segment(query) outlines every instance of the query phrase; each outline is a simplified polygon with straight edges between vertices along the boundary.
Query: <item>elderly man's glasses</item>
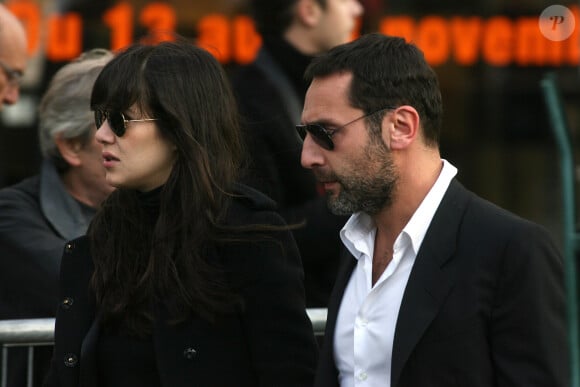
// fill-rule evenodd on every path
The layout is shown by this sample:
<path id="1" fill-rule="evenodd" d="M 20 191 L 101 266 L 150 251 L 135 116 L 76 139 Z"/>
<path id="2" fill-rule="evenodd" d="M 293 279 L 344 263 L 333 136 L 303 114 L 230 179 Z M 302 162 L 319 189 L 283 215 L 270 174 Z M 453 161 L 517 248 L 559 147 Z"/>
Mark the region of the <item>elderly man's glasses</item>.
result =
<path id="1" fill-rule="evenodd" d="M 3 71 L 4 72 L 7 79 L 8 84 L 12 86 L 17 86 L 21 83 L 23 75 L 21 71 L 12 68 L 2 61 L 0 61 L 0 67 Z"/>
<path id="2" fill-rule="evenodd" d="M 332 137 L 336 132 L 357 121 L 371 116 L 385 110 L 391 110 L 397 108 L 389 106 L 357 118 L 343 125 L 333 129 L 328 129 L 324 127 L 324 125 L 319 123 L 303 124 L 296 125 L 296 129 L 303 141 L 308 133 L 310 133 L 316 144 L 327 150 L 333 150 L 334 148 Z"/>
<path id="3" fill-rule="evenodd" d="M 107 120 L 112 131 L 117 137 L 121 137 L 125 134 L 127 127 L 127 123 L 132 122 L 139 122 L 154 121 L 158 120 L 154 118 L 136 119 L 126 119 L 122 112 L 117 112 L 98 109 L 94 111 L 94 118 L 97 129 L 101 127 L 106 119 Z"/>

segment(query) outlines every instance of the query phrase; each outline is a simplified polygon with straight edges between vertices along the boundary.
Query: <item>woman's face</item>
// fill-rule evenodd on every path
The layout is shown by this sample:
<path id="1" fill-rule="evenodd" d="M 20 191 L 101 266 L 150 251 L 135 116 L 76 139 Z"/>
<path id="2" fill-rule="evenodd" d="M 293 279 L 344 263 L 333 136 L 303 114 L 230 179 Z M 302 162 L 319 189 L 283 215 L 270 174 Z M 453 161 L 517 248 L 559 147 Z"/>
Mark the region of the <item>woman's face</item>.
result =
<path id="1" fill-rule="evenodd" d="M 126 111 L 122 112 L 125 120 L 137 120 L 124 123 L 126 129 L 124 134 L 120 137 L 115 134 L 111 127 L 111 121 L 118 124 L 119 120 L 105 119 L 96 132 L 96 138 L 103 146 L 102 155 L 108 183 L 115 187 L 134 189 L 145 192 L 156 188 L 164 184 L 169 177 L 177 155 L 175 146 L 162 136 L 156 122 L 153 117 L 148 117 L 134 105 Z"/>

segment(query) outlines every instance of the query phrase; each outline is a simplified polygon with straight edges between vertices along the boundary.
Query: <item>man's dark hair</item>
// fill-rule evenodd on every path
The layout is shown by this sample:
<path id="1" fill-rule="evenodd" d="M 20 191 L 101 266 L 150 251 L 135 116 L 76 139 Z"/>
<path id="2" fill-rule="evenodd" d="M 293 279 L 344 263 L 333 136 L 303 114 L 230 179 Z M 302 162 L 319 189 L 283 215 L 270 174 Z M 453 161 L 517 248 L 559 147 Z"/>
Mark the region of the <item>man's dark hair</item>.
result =
<path id="1" fill-rule="evenodd" d="M 437 77 L 434 71 L 427 63 L 422 52 L 414 45 L 406 42 L 403 38 L 388 36 L 377 33 L 364 35 L 352 42 L 340 45 L 315 58 L 306 70 L 305 77 L 308 82 L 315 78 L 342 72 L 353 74 L 349 98 L 352 106 L 362 109 L 366 114 L 388 106 L 411 105 L 419 112 L 426 142 L 431 145 L 438 145 L 442 118 L 442 100 Z"/>

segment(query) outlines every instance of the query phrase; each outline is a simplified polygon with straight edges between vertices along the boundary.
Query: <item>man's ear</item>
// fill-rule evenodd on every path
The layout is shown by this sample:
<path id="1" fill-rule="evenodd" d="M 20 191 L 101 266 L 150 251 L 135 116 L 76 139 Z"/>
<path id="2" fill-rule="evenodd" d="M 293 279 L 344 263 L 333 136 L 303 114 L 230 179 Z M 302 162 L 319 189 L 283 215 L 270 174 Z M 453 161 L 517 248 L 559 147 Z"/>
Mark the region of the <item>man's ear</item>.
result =
<path id="1" fill-rule="evenodd" d="M 388 126 L 388 143 L 391 149 L 403 149 L 409 146 L 412 142 L 416 140 L 420 134 L 420 121 L 419 114 L 413 106 L 404 105 L 399 107 L 392 112 L 391 120 Z M 387 118 L 388 114 L 384 117 Z"/>
<path id="2" fill-rule="evenodd" d="M 305 25 L 309 27 L 315 27 L 318 23 L 321 16 L 323 12 L 321 5 L 315 0 L 299 0 L 296 5 L 296 14 L 298 19 Z"/>
<path id="3" fill-rule="evenodd" d="M 69 139 L 64 137 L 61 132 L 56 136 L 54 141 L 61 155 L 66 162 L 72 166 L 78 166 L 82 163 L 79 154 L 83 147 L 80 139 L 76 138 Z"/>

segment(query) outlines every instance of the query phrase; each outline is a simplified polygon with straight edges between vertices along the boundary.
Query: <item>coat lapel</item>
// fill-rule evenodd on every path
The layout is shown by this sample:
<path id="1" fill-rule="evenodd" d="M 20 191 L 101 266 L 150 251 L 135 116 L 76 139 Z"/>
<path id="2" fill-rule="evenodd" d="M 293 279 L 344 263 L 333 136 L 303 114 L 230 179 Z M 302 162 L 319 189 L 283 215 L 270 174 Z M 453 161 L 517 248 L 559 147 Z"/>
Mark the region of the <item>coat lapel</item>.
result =
<path id="1" fill-rule="evenodd" d="M 418 253 L 405 290 L 397 321 L 393 346 L 392 361 L 391 386 L 396 387 L 405 364 L 416 345 L 427 328 L 434 318 L 449 292 L 452 288 L 455 280 L 454 271 L 445 265 L 452 256 L 455 250 L 457 234 L 461 219 L 470 196 L 460 183 L 453 179 L 431 223 Z"/>
<path id="2" fill-rule="evenodd" d="M 343 263 L 339 269 L 332 294 L 330 298 L 328 307 L 327 324 L 325 330 L 325 338 L 329 337 L 332 338 L 334 334 L 337 316 L 344 292 L 356 265 L 357 261 L 347 249 L 343 247 L 341 254 L 343 254 L 342 261 Z"/>

